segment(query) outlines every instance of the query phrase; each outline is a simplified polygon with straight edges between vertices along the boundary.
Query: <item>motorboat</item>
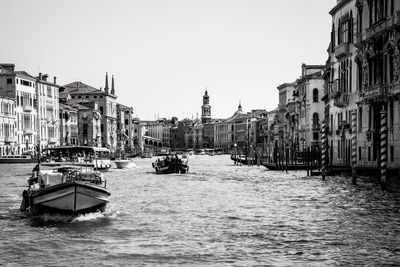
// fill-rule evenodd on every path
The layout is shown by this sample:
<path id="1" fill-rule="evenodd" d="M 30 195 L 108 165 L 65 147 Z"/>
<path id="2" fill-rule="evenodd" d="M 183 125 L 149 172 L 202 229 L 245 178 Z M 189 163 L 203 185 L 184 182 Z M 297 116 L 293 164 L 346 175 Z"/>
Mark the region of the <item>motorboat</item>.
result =
<path id="1" fill-rule="evenodd" d="M 27 211 L 33 215 L 48 213 L 67 213 L 78 214 L 99 211 L 103 212 L 106 207 L 110 193 L 107 188 L 107 181 L 103 178 L 103 174 L 88 164 L 72 165 L 70 160 L 61 161 L 56 165 L 48 165 L 46 161 L 38 163 L 32 171 L 32 175 L 28 180 L 28 189 L 24 190 L 22 195 L 23 197 L 20 209 L 22 211 Z M 54 152 L 58 152 L 62 155 L 62 149 L 52 148 Z M 75 157 L 74 153 L 70 153 L 69 157 Z"/>
<path id="2" fill-rule="evenodd" d="M 154 162 L 152 164 L 153 168 L 155 169 L 156 173 L 161 174 L 179 173 L 183 174 L 189 171 L 189 161 L 188 157 L 184 158 L 176 154 L 174 155 L 171 154 L 165 157 L 159 158 Z"/>
<path id="3" fill-rule="evenodd" d="M 136 162 L 134 160 L 130 159 L 117 159 L 113 162 L 115 163 L 117 168 L 120 169 L 131 168 L 135 168 L 136 166 Z"/>

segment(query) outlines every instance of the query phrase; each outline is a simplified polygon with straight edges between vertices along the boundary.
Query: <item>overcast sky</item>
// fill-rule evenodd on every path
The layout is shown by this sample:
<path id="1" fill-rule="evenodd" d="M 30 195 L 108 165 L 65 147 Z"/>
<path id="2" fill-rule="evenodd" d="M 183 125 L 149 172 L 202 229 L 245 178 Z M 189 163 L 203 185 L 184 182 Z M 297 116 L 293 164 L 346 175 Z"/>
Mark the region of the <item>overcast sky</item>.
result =
<path id="1" fill-rule="evenodd" d="M 118 102 L 134 108 L 136 115 L 145 120 L 153 119 L 157 116 L 169 118 L 176 115 L 179 119 L 201 116 L 202 97 L 206 86 L 209 92 L 213 118 L 226 118 L 234 113 L 240 100 L 245 111 L 261 108 L 272 110 L 278 105 L 278 85 L 296 80 L 301 72 L 301 63 L 312 64 L 326 64 L 332 19 L 328 12 L 335 6 L 336 0 L 169 0 L 115 0 L 111 1 L 95 0 L 74 1 L 60 0 L 14 0 L 1 2 L 0 16 L 2 36 L 0 40 L 0 63 L 16 63 L 16 70 L 24 70 L 34 75 L 42 72 L 58 78 L 58 83 L 62 85 L 75 81 L 81 81 L 98 88 L 104 86 L 105 72 L 115 76 L 116 93 Z"/>

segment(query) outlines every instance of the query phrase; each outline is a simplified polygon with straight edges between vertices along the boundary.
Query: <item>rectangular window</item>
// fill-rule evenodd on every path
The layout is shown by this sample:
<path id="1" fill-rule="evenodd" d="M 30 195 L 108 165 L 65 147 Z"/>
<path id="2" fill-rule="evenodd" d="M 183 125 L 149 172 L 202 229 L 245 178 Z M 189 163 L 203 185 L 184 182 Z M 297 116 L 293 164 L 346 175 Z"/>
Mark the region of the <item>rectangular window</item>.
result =
<path id="1" fill-rule="evenodd" d="M 101 131 L 103 134 L 104 130 L 104 126 L 105 125 L 101 124 Z"/>
<path id="2" fill-rule="evenodd" d="M 388 124 L 389 128 L 393 128 L 394 124 L 394 113 L 393 115 L 394 111 L 394 103 L 393 98 L 390 98 L 388 104 L 389 113 L 388 115 L 389 119 Z"/>
<path id="3" fill-rule="evenodd" d="M 97 96 L 94 96 L 94 98 L 97 98 Z"/>
<path id="4" fill-rule="evenodd" d="M 359 124 L 359 132 L 362 132 L 362 120 L 363 118 L 362 113 L 363 111 L 361 106 L 359 109 L 358 126 Z"/>
<path id="5" fill-rule="evenodd" d="M 101 106 L 99 107 L 101 115 L 103 115 L 103 107 Z"/>
<path id="6" fill-rule="evenodd" d="M 85 123 L 83 125 L 83 134 L 86 135 L 88 134 L 88 125 L 89 124 Z"/>
<path id="7" fill-rule="evenodd" d="M 371 148 L 369 145 L 368 150 L 368 161 L 371 161 Z"/>
<path id="8" fill-rule="evenodd" d="M 338 139 L 337 144 L 338 158 L 341 158 L 340 151 L 340 147 L 341 149 L 340 145 L 340 141 Z"/>
<path id="9" fill-rule="evenodd" d="M 390 146 L 390 161 L 393 162 L 394 160 L 394 146 Z"/>
<path id="10" fill-rule="evenodd" d="M 11 78 L 7 78 L 7 84 L 12 84 L 12 79 Z"/>
<path id="11" fill-rule="evenodd" d="M 360 162 L 361 160 L 361 155 L 362 157 L 361 152 L 361 147 L 358 147 L 358 158 Z"/>

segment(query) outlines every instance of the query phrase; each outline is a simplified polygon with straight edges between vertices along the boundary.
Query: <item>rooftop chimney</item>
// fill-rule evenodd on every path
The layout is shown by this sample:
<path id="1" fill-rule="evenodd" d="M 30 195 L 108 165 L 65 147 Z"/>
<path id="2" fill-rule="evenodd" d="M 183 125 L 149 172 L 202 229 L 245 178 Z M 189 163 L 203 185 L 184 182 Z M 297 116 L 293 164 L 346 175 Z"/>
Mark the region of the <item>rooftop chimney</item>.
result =
<path id="1" fill-rule="evenodd" d="M 55 75 L 53 79 L 54 79 L 54 84 L 56 84 L 57 77 Z"/>
<path id="2" fill-rule="evenodd" d="M 42 80 L 42 73 L 40 71 L 39 76 L 39 80 Z"/>
<path id="3" fill-rule="evenodd" d="M 42 78 L 45 82 L 46 80 L 47 82 L 48 74 L 44 74 L 43 76 L 42 74 Z"/>

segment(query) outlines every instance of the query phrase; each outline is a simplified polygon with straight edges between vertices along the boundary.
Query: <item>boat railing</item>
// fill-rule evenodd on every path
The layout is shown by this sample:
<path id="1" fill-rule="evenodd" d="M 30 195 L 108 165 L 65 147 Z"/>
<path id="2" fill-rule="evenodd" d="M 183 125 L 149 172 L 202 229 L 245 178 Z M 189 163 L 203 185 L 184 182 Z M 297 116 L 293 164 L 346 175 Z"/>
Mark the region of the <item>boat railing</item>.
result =
<path id="1" fill-rule="evenodd" d="M 104 179 L 103 178 L 101 173 L 97 172 L 84 172 L 77 170 L 73 170 L 65 173 L 65 179 L 63 179 L 67 182 L 87 182 L 106 187 L 106 180 Z"/>

